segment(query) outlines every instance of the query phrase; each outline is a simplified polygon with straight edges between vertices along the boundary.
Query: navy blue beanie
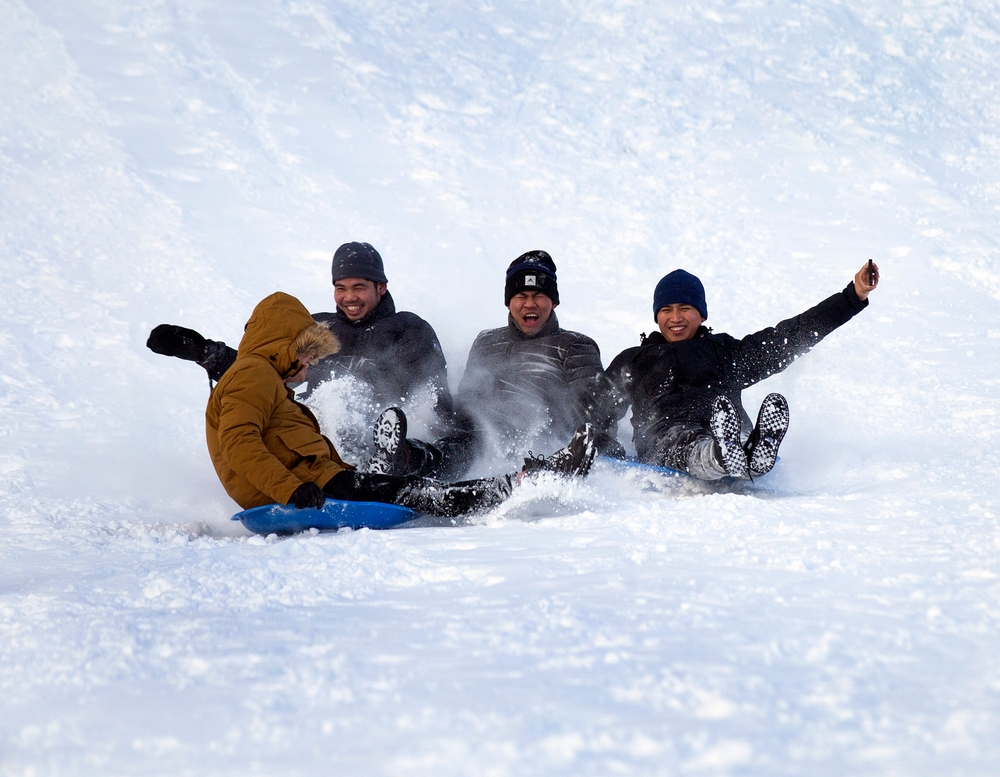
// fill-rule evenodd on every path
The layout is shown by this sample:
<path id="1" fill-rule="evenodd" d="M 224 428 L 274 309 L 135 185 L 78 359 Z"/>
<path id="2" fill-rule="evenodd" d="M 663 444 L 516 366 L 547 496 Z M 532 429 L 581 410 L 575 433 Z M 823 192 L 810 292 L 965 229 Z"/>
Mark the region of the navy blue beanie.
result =
<path id="1" fill-rule="evenodd" d="M 504 296 L 504 306 L 509 306 L 511 298 L 517 293 L 530 291 L 544 293 L 557 305 L 559 301 L 555 263 L 547 252 L 540 250 L 534 250 L 522 254 L 507 267 Z"/>
<path id="2" fill-rule="evenodd" d="M 683 304 L 690 305 L 696 308 L 704 319 L 708 318 L 704 286 L 699 278 L 682 269 L 678 269 L 663 277 L 656 286 L 653 297 L 653 304 L 654 322 L 660 309 L 672 304 Z"/>
<path id="3" fill-rule="evenodd" d="M 353 242 L 341 245 L 334 254 L 332 265 L 332 277 L 333 283 L 345 278 L 360 278 L 379 283 L 387 283 L 381 256 L 373 246 L 367 243 Z"/>

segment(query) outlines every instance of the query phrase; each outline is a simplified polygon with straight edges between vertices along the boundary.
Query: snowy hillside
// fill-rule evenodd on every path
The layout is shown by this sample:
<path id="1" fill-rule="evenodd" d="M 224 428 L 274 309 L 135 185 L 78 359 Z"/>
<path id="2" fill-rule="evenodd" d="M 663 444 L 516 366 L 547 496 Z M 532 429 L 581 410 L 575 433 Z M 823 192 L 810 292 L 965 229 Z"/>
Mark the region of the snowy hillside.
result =
<path id="1" fill-rule="evenodd" d="M 518 0 L 457 3 L 163 0 L 0 0 L 0 659 L 0 775 L 645 775 L 993 775 L 1000 771 L 1000 109 L 1000 7 L 986 0 L 742 2 L 735 0 Z M 503 268 L 523 250 L 547 249 L 559 266 L 560 323 L 597 339 L 606 363 L 652 328 L 651 289 L 664 273 L 681 266 L 706 281 L 710 326 L 740 336 L 797 313 L 843 287 L 870 256 L 883 270 L 871 307 L 787 371 L 745 393 L 749 407 L 773 390 L 789 397 L 793 422 L 774 473 L 750 487 L 723 491 L 622 477 L 600 467 L 583 485 L 526 488 L 500 510 L 459 526 L 260 539 L 228 520 L 236 508 L 216 480 L 204 444 L 205 373 L 196 365 L 154 355 L 143 346 L 152 325 L 173 321 L 235 344 L 256 301 L 280 288 L 316 311 L 333 310 L 329 257 L 346 240 L 368 240 L 381 251 L 397 307 L 423 315 L 439 332 L 456 386 L 475 333 L 504 323 Z"/>

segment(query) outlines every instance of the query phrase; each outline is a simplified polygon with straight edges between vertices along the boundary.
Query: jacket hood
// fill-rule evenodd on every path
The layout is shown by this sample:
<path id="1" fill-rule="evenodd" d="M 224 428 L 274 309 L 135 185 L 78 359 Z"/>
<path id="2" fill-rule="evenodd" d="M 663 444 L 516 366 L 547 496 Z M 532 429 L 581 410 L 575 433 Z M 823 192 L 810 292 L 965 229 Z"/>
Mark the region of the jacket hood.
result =
<path id="1" fill-rule="evenodd" d="M 254 354 L 268 360 L 283 378 L 297 371 L 300 366 L 297 359 L 299 353 L 311 355 L 318 359 L 339 351 L 339 341 L 324 325 L 316 322 L 298 299 L 283 292 L 276 292 L 258 303 L 246 325 L 245 332 L 238 349 L 238 357 Z"/>

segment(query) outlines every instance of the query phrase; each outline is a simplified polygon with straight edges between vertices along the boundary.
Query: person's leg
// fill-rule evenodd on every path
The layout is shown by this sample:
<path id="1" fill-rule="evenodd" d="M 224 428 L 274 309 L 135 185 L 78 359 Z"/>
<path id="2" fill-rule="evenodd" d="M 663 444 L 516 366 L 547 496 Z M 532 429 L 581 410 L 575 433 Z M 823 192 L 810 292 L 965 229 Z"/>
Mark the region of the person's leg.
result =
<path id="1" fill-rule="evenodd" d="M 750 479 L 747 455 L 741 440 L 741 418 L 733 403 L 728 397 L 720 395 L 715 400 L 709 424 L 709 429 L 716 445 L 719 461 L 729 476 L 740 479 Z"/>
<path id="2" fill-rule="evenodd" d="M 432 442 L 407 438 L 407 422 L 405 414 L 400 408 L 389 408 L 381 413 L 373 426 L 373 453 L 367 464 L 368 472 L 400 476 L 415 476 L 450 480 L 467 472 L 480 449 L 480 442 L 471 418 L 465 414 L 456 414 L 452 432 Z"/>
<path id="3" fill-rule="evenodd" d="M 446 480 L 461 476 L 467 472 L 480 449 L 476 435 L 471 431 L 459 431 L 431 442 L 411 438 L 405 441 L 406 465 L 405 471 L 409 475 Z"/>
<path id="4" fill-rule="evenodd" d="M 708 430 L 695 424 L 675 424 L 660 435 L 656 443 L 657 459 L 654 463 L 688 473 L 694 477 L 703 480 L 718 480 L 728 475 L 719 458 L 714 438 Z"/>
<path id="5" fill-rule="evenodd" d="M 447 484 L 412 476 L 402 477 L 345 470 L 333 477 L 322 489 L 331 498 L 349 501 L 369 501 L 398 504 L 430 515 L 453 517 L 469 513 L 488 510 L 500 504 L 511 495 L 512 483 L 510 476 L 483 479 Z"/>

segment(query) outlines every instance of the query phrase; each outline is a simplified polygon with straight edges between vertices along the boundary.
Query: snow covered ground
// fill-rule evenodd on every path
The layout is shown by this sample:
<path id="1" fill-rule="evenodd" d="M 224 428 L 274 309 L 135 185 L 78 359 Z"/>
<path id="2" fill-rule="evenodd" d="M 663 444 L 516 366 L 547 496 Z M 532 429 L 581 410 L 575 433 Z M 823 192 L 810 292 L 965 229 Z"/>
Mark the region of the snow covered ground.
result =
<path id="1" fill-rule="evenodd" d="M 0 775 L 608 775 L 993 775 L 1000 771 L 1000 245 L 1000 7 L 987 0 L 702 0 L 476 0 L 460 3 L 336 0 L 74 0 L 0 0 L 0 744 Z M 204 372 L 144 349 L 150 327 L 169 320 L 235 343 L 256 300 L 280 288 L 315 310 L 333 309 L 328 259 L 345 240 L 369 240 L 381 250 L 398 307 L 418 312 L 438 329 L 456 384 L 475 333 L 503 323 L 502 270 L 523 250 L 546 248 L 559 264 L 562 324 L 597 338 L 606 362 L 653 326 L 649 300 L 657 278 L 681 265 L 707 283 L 710 325 L 739 336 L 794 314 L 844 286 L 869 256 L 884 276 L 869 309 L 785 373 L 746 393 L 749 406 L 774 389 L 789 396 L 793 419 L 778 468 L 762 483 L 725 493 L 597 470 L 585 484 L 526 488 L 500 510 L 461 526 L 275 538 L 252 537 L 228 519 L 236 509 L 216 481 L 203 442 Z"/>

